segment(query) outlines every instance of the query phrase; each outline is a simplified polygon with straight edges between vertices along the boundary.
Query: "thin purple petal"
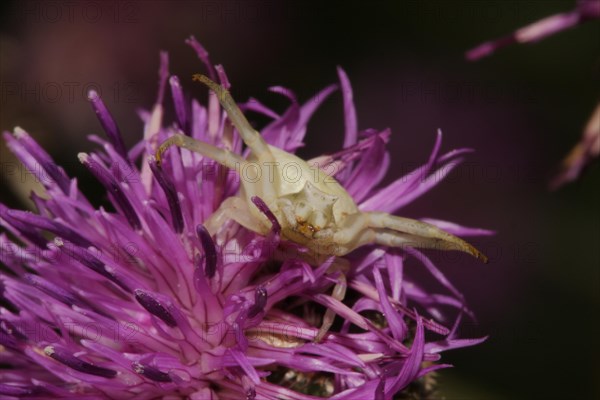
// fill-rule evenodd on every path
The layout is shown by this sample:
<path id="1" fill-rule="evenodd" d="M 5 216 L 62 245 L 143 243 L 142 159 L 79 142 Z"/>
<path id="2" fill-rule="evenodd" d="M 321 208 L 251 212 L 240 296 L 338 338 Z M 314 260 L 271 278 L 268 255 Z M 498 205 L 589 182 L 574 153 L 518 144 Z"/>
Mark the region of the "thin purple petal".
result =
<path id="1" fill-rule="evenodd" d="M 128 156 L 121 133 L 114 119 L 96 91 L 92 90 L 88 93 L 88 100 L 90 101 L 102 127 L 116 150 L 121 156 L 123 159 L 128 160 Z"/>

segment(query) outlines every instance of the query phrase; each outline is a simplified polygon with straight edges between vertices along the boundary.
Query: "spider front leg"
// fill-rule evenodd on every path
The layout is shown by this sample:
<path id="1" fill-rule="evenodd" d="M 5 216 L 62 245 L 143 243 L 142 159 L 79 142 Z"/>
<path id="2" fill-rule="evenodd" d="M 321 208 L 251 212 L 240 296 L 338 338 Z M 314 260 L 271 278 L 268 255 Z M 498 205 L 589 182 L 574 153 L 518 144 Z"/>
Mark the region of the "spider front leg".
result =
<path id="1" fill-rule="evenodd" d="M 372 243 L 394 247 L 410 247 L 427 248 L 441 250 L 456 250 L 465 252 L 487 263 L 487 257 L 474 247 L 465 241 L 434 226 L 417 220 L 395 216 L 380 212 L 361 212 L 348 216 L 341 227 L 334 235 L 334 241 L 338 248 L 338 255 L 343 255 L 361 246 Z"/>
<path id="2" fill-rule="evenodd" d="M 258 173 L 264 177 L 269 176 L 269 169 L 275 164 L 274 157 L 270 148 L 259 133 L 252 127 L 239 108 L 230 94 L 225 88 L 201 74 L 195 74 L 192 78 L 204 84 L 215 93 L 220 103 L 244 142 L 250 148 L 252 157 L 258 161 L 252 162 L 244 159 L 240 156 L 225 149 L 219 148 L 210 144 L 196 140 L 182 134 L 177 134 L 169 138 L 160 145 L 156 153 L 157 160 L 160 164 L 163 153 L 171 146 L 181 147 L 208 157 L 229 168 L 244 171 L 258 166 Z M 272 205 L 277 198 L 277 190 L 269 180 L 264 178 L 257 181 L 249 180 L 241 176 L 242 195 L 248 203 L 253 196 L 258 196 L 268 205 Z M 233 208 L 227 212 L 244 226 L 249 225 L 242 222 L 247 219 Z M 261 214 L 253 208 L 252 213 L 256 216 Z"/>
<path id="3" fill-rule="evenodd" d="M 207 143 L 199 141 L 180 133 L 178 133 L 168 138 L 168 139 L 161 143 L 156 152 L 155 156 L 158 164 L 162 161 L 162 157 L 164 153 L 169 147 L 174 146 L 180 147 L 198 153 L 219 163 L 229 168 L 233 169 L 240 168 L 240 166 L 246 162 L 242 157 L 225 149 L 222 149 Z"/>
<path id="4" fill-rule="evenodd" d="M 374 230 L 374 241 L 379 244 L 396 247 L 406 246 L 442 250 L 456 250 L 465 252 L 487 264 L 488 258 L 473 246 L 464 240 L 457 237 L 433 225 L 412 219 L 395 216 L 386 213 L 378 212 L 367 212 L 368 220 L 368 227 Z"/>
<path id="5" fill-rule="evenodd" d="M 268 206 L 272 206 L 278 197 L 276 188 L 273 187 L 273 182 L 266 178 L 270 176 L 270 170 L 275 164 L 275 158 L 270 147 L 263 138 L 258 131 L 253 128 L 240 109 L 227 89 L 213 81 L 206 76 L 201 74 L 194 74 L 193 80 L 201 82 L 214 92 L 223 108 L 226 112 L 229 119 L 240 135 L 242 139 L 251 151 L 251 158 L 257 162 L 248 161 L 241 167 L 243 172 L 251 163 L 253 167 L 258 167 L 258 172 L 261 178 L 256 182 L 242 178 L 241 183 L 245 193 L 246 200 L 249 201 L 252 196 L 259 196 Z"/>
<path id="6" fill-rule="evenodd" d="M 158 148 L 155 156 L 158 164 L 162 161 L 162 155 L 170 146 L 175 146 L 195 152 L 212 159 L 225 166 L 232 169 L 242 169 L 247 165 L 247 161 L 238 155 L 227 150 L 216 147 L 207 143 L 196 140 L 182 134 L 175 134 L 163 142 Z M 268 231 L 260 222 L 253 218 L 245 201 L 239 197 L 235 196 L 226 199 L 207 221 L 205 221 L 205 225 L 210 234 L 214 235 L 218 230 L 228 219 L 232 219 L 244 227 L 260 234 L 264 234 Z M 273 194 L 269 191 L 266 196 L 273 196 Z"/>
<path id="7" fill-rule="evenodd" d="M 195 74 L 192 79 L 198 81 L 204 84 L 215 93 L 225 111 L 244 142 L 252 151 L 255 156 L 264 161 L 272 161 L 273 157 L 267 143 L 258 132 L 254 130 L 239 108 L 230 94 L 225 88 L 201 74 Z M 178 134 L 171 137 L 161 144 L 158 149 L 156 154 L 157 160 L 161 160 L 161 155 L 165 152 L 167 148 L 173 145 L 184 148 L 199 153 L 216 161 L 230 168 L 239 167 L 244 160 L 238 155 L 203 142 L 198 141 L 182 134 Z"/>
<path id="8" fill-rule="evenodd" d="M 192 78 L 194 81 L 198 81 L 204 84 L 215 93 L 221 105 L 225 110 L 230 120 L 242 138 L 244 142 L 252 151 L 257 158 L 272 158 L 270 150 L 267 144 L 258 131 L 253 128 L 239 108 L 227 89 L 213 81 L 206 76 L 201 74 L 194 74 Z"/>
<path id="9" fill-rule="evenodd" d="M 229 220 L 233 220 L 245 228 L 254 232 L 264 235 L 268 234 L 269 229 L 253 217 L 249 210 L 246 202 L 242 198 L 235 196 L 225 199 L 223 202 L 215 212 L 206 220 L 204 224 L 209 233 L 214 236 L 223 225 Z"/>

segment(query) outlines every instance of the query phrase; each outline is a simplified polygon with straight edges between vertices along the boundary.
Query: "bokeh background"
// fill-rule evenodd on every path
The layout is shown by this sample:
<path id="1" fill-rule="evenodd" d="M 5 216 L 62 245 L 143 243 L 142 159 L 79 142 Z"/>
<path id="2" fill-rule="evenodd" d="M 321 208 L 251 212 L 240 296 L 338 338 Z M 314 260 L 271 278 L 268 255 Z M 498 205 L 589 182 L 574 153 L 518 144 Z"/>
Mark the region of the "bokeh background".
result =
<path id="1" fill-rule="evenodd" d="M 558 163 L 577 140 L 598 99 L 600 84 L 600 23 L 593 22 L 532 45 L 513 46 L 477 63 L 466 62 L 464 52 L 480 42 L 500 36 L 546 15 L 571 9 L 575 1 L 392 1 L 386 2 L 172 1 L 19 1 L 2 3 L 0 30 L 0 129 L 11 130 L 16 124 L 28 130 L 74 176 L 78 176 L 85 191 L 102 199 L 98 186 L 77 162 L 76 153 L 93 149 L 85 136 L 103 133 L 86 99 L 87 88 L 98 87 L 131 146 L 142 136 L 136 109 L 153 105 L 156 93 L 159 50 L 169 51 L 171 73 L 180 76 L 187 94 L 205 100 L 206 91 L 190 81 L 191 74 L 204 69 L 184 40 L 193 34 L 210 52 L 213 63 L 224 64 L 239 102 L 253 96 L 280 112 L 287 102 L 265 89 L 275 84 L 290 87 L 302 101 L 337 79 L 336 66 L 343 66 L 352 81 L 360 129 L 390 127 L 393 133 L 389 148 L 393 156 L 388 182 L 428 159 L 437 127 L 444 130 L 443 151 L 461 146 L 477 150 L 437 188 L 402 210 L 402 215 L 445 219 L 496 230 L 496 236 L 475 241 L 493 260 L 486 266 L 462 257 L 434 254 L 441 268 L 462 291 L 479 319 L 463 324 L 463 336 L 491 335 L 483 345 L 444 353 L 444 360 L 457 366 L 440 374 L 441 392 L 446 399 L 591 399 L 600 397 L 599 329 L 600 283 L 600 173 L 597 163 L 577 182 L 555 192 L 547 191 L 547 182 Z M 342 98 L 338 92 L 325 103 L 309 126 L 306 148 L 300 152 L 306 158 L 339 149 L 343 140 Z M 15 207 L 27 207 L 26 194 L 34 183 L 31 176 L 15 169 L 15 161 L 1 144 L 1 201 Z M 267 121 L 252 117 L 258 125 Z"/>

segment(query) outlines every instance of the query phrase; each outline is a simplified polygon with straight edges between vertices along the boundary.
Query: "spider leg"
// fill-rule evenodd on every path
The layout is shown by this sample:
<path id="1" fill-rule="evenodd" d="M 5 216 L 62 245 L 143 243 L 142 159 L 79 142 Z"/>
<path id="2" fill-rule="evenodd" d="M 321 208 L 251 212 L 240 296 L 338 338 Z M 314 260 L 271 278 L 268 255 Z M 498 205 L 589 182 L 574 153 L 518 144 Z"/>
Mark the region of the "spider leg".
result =
<path id="1" fill-rule="evenodd" d="M 269 146 L 260 134 L 250 124 L 240 109 L 227 89 L 213 81 L 206 76 L 201 74 L 193 74 L 193 80 L 201 82 L 214 92 L 225 111 L 246 145 L 250 148 L 252 157 L 256 158 L 256 162 L 248 161 L 242 167 L 240 174 L 241 182 L 247 202 L 254 196 L 258 196 L 266 203 L 269 208 L 273 208 L 278 197 L 278 188 L 274 187 L 272 180 L 268 179 L 271 175 L 271 169 L 276 164 L 275 159 Z M 257 180 L 246 176 L 245 175 L 251 167 L 258 168 L 257 172 L 258 176 Z"/>
<path id="2" fill-rule="evenodd" d="M 209 233 L 214 236 L 225 223 L 231 219 L 246 228 L 254 232 L 264 235 L 268 233 L 269 229 L 254 218 L 249 211 L 247 203 L 242 198 L 235 196 L 225 199 L 218 209 L 206 220 L 204 224 Z"/>
<path id="3" fill-rule="evenodd" d="M 182 134 L 175 134 L 164 141 L 158 148 L 155 155 L 158 165 L 162 161 L 162 157 L 166 150 L 172 146 L 176 146 L 182 148 L 198 153 L 240 173 L 244 172 L 250 163 L 239 155 L 228 150 L 217 147 L 205 142 L 199 141 Z M 242 210 L 243 199 L 235 196 L 235 200 L 223 203 L 217 212 L 228 210 L 227 213 L 233 219 L 245 227 L 257 233 L 267 233 L 264 228 L 258 229 L 260 222 L 251 222 L 252 214 L 246 205 Z M 259 196 L 270 206 L 277 197 L 277 193 L 273 185 L 269 183 L 267 179 L 263 179 L 255 184 L 248 182 L 242 174 L 240 177 L 242 186 L 245 190 L 246 196 L 248 199 L 255 195 Z M 216 225 L 214 229 L 207 228 L 211 234 L 221 225 Z M 217 219 L 222 219 L 222 215 L 218 214 L 213 217 Z M 264 176 L 264 171 L 259 172 Z"/>
<path id="4" fill-rule="evenodd" d="M 329 271 L 333 271 L 338 270 L 340 273 L 332 292 L 332 297 L 337 300 L 342 301 L 345 297 L 347 286 L 347 281 L 345 273 L 349 266 L 346 260 L 338 258 L 330 268 Z M 322 324 L 314 340 L 314 342 L 318 343 L 326 336 L 334 321 L 336 313 L 332 309 L 328 308 L 323 317 Z M 337 260 L 338 264 L 335 263 Z"/>
<path id="5" fill-rule="evenodd" d="M 267 158 L 271 162 L 272 156 L 267 144 L 262 137 L 250 124 L 235 102 L 227 89 L 213 81 L 206 76 L 201 74 L 193 74 L 193 80 L 203 83 L 210 88 L 216 95 L 231 121 L 239 133 L 245 143 L 259 159 Z"/>
<path id="6" fill-rule="evenodd" d="M 441 244 L 439 240 L 428 238 L 423 238 L 393 230 L 383 229 L 375 229 L 373 232 L 372 243 L 384 246 L 395 247 L 413 247 L 443 250 L 449 250 L 441 248 Z"/>
<path id="7" fill-rule="evenodd" d="M 368 226 L 375 231 L 375 243 L 398 247 L 404 246 L 428 248 L 443 250 L 457 250 L 465 252 L 486 263 L 488 260 L 486 256 L 474 247 L 462 239 L 448 233 L 441 229 L 429 224 L 415 220 L 391 215 L 386 213 L 376 212 L 370 212 L 366 214 L 368 218 Z"/>
<path id="8" fill-rule="evenodd" d="M 335 244 L 350 248 L 352 250 L 357 247 L 355 244 L 360 238 L 363 231 L 368 228 L 369 223 L 369 219 L 366 213 L 359 212 L 351 214 L 346 217 L 336 231 L 333 240 Z"/>
<path id="9" fill-rule="evenodd" d="M 231 169 L 239 169 L 241 165 L 245 164 L 246 162 L 242 157 L 228 150 L 220 148 L 204 142 L 196 140 L 183 134 L 175 134 L 161 143 L 156 152 L 156 159 L 159 164 L 162 160 L 162 156 L 167 149 L 172 146 L 176 146 L 182 148 L 198 153 L 219 163 Z"/>

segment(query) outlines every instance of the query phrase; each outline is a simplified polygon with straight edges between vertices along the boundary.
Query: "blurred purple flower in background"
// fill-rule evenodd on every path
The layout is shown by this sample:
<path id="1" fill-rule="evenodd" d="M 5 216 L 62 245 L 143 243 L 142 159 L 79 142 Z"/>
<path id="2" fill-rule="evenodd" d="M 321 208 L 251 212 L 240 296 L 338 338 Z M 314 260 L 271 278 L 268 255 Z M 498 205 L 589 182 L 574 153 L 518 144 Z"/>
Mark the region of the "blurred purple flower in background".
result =
<path id="1" fill-rule="evenodd" d="M 93 206 L 76 184 L 21 127 L 3 135 L 9 147 L 46 188 L 43 196 L 32 194 L 37 214 L 0 207 L 0 224 L 7 230 L 0 235 L 0 357 L 0 394 L 3 398 L 42 397 L 100 398 L 281 399 L 389 399 L 402 392 L 429 390 L 428 374 L 450 365 L 438 362 L 442 351 L 481 343 L 484 339 L 462 339 L 457 336 L 462 315 L 471 315 L 461 294 L 425 254 L 417 250 L 364 247 L 349 255 L 348 292 L 343 302 L 329 295 L 339 273 L 329 269 L 333 259 L 313 267 L 296 255 L 304 249 L 280 239 L 278 221 L 258 197 L 253 201 L 273 223 L 268 236 L 257 235 L 230 221 L 212 238 L 202 224 L 224 200 L 237 192 L 240 178 L 206 157 L 186 151 L 171 151 L 159 168 L 153 157 L 158 143 L 180 130 L 194 138 L 242 154 L 242 143 L 225 122 L 226 117 L 214 95 L 210 95 L 207 108 L 186 97 L 176 76 L 169 76 L 167 54 L 162 53 L 158 97 L 152 111 L 139 111 L 144 124 L 144 139 L 127 151 L 117 125 L 96 92 L 90 92 L 89 99 L 110 141 L 90 136 L 103 150 L 78 157 L 105 188 L 114 210 Z M 431 189 L 461 162 L 468 148 L 440 154 L 441 132 L 427 163 L 383 188 L 378 187 L 387 170 L 390 158 L 385 149 L 391 131 L 358 131 L 350 84 L 343 70 L 338 70 L 345 111 L 344 150 L 315 160 L 321 165 L 335 164 L 337 177 L 362 210 L 396 211 Z M 291 152 L 302 146 L 307 124 L 314 111 L 337 87 L 332 84 L 302 106 L 286 88 L 271 88 L 291 100 L 282 116 L 253 99 L 241 106 L 246 110 L 260 112 L 273 120 L 261 132 L 270 144 Z M 208 54 L 193 37 L 187 41 L 207 67 L 210 78 L 230 87 L 223 67 L 211 65 Z M 413 279 L 404 266 L 416 261 L 438 281 L 441 294 Z M 459 236 L 488 235 L 492 232 L 428 218 L 428 222 Z M 339 319 L 322 342 L 314 342 L 325 309 L 333 310 Z M 163 118 L 167 84 L 173 99 L 176 121 L 164 125 Z"/>
<path id="2" fill-rule="evenodd" d="M 575 8 L 571 11 L 550 16 L 519 29 L 513 33 L 502 38 L 486 42 L 470 50 L 466 54 L 467 59 L 475 61 L 487 56 L 501 48 L 516 43 L 527 43 L 536 42 L 554 34 L 571 28 L 588 21 L 600 19 L 600 0 L 579 0 Z M 576 180 L 586 166 L 600 155 L 600 102 L 594 110 L 585 127 L 580 141 L 568 154 L 562 162 L 558 172 L 549 184 L 552 189 L 556 189 L 565 184 Z"/>

